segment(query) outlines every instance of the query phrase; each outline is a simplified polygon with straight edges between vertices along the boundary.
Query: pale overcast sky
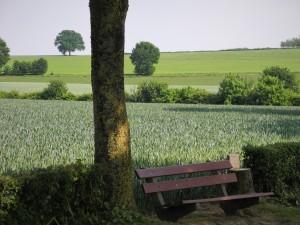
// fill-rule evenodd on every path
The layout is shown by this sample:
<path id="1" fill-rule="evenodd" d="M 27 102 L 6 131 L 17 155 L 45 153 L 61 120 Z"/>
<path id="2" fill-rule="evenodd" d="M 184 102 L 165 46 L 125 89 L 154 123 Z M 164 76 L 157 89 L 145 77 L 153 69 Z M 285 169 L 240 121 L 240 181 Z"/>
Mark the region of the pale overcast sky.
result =
<path id="1" fill-rule="evenodd" d="M 153 43 L 162 51 L 191 51 L 216 50 L 245 47 L 249 48 L 280 47 L 280 42 L 287 39 L 300 36 L 300 0 L 129 0 L 129 9 L 126 22 L 126 30 L 125 51 L 129 53 L 138 41 L 148 41 Z M 58 33 L 65 29 L 74 30 L 82 35 L 86 46 L 86 50 L 74 54 L 90 54 L 90 28 L 88 0 L 0 0 L 0 37 L 5 40 L 10 50 L 11 55 L 60 55 L 53 42 Z"/>

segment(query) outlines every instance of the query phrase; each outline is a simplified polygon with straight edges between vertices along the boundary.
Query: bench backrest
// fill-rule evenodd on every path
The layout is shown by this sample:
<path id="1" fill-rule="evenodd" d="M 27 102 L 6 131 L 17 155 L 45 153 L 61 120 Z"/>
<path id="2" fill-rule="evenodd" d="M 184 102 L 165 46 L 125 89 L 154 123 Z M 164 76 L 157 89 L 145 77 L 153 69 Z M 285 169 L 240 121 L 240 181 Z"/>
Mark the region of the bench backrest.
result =
<path id="1" fill-rule="evenodd" d="M 142 185 L 144 193 L 153 193 L 174 190 L 190 188 L 197 187 L 214 185 L 230 183 L 237 182 L 237 178 L 235 173 L 223 174 L 218 174 L 219 170 L 229 169 L 233 168 L 229 160 L 224 160 L 226 161 L 209 162 L 198 164 L 182 165 L 154 168 L 136 169 L 135 172 L 138 178 L 145 179 L 153 182 L 147 182 Z M 175 180 L 171 180 L 156 182 L 155 178 L 159 177 L 176 175 L 197 173 L 198 172 L 207 172 L 210 171 L 217 171 L 213 173 L 218 175 L 199 177 L 188 178 Z"/>

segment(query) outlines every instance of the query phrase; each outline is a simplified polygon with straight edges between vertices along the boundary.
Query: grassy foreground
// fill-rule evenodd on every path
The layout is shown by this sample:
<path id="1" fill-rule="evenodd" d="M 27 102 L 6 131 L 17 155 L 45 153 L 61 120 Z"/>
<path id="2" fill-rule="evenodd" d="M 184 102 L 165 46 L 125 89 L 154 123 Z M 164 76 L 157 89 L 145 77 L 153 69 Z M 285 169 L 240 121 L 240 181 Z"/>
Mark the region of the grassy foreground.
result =
<path id="1" fill-rule="evenodd" d="M 289 68 L 291 71 L 296 72 L 300 81 L 300 49 L 270 49 L 268 50 L 227 51 L 199 52 L 188 52 L 166 53 L 161 53 L 161 57 L 159 63 L 156 67 L 156 71 L 154 75 L 149 77 L 138 76 L 134 75 L 134 68 L 127 53 L 125 56 L 125 84 L 130 85 L 136 85 L 144 81 L 152 79 L 172 85 L 218 85 L 227 73 L 235 73 L 239 74 L 243 77 L 249 77 L 255 79 L 259 77 L 262 70 L 269 66 L 275 65 Z M 90 84 L 90 78 L 91 56 L 42 56 L 48 61 L 49 67 L 45 76 L 0 76 L 0 82 L 49 82 L 49 80 L 57 79 L 65 81 L 67 83 L 73 83 Z M 38 58 L 40 56 L 12 56 L 9 65 L 15 60 L 21 60 L 30 61 Z"/>
<path id="2" fill-rule="evenodd" d="M 144 225 L 170 225 L 174 224 L 189 225 L 280 225 L 284 224 L 289 225 L 300 225 L 300 208 L 296 208 L 281 206 L 273 204 L 267 203 L 261 203 L 261 204 L 250 207 L 244 210 L 242 214 L 235 216 L 226 216 L 217 204 L 202 204 L 198 210 L 191 214 L 179 220 L 178 223 L 173 223 L 160 221 L 154 217 L 150 218 L 148 217 Z"/>

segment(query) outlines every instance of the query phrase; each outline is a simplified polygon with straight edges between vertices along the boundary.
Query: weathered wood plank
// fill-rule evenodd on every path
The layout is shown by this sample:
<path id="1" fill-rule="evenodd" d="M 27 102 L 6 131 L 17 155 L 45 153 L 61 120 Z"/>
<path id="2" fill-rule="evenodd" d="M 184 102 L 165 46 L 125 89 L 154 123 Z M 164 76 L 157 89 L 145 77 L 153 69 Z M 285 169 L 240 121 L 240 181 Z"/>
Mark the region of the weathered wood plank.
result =
<path id="1" fill-rule="evenodd" d="M 152 193 L 168 191 L 173 190 L 183 189 L 197 187 L 207 186 L 221 184 L 236 182 L 237 182 L 237 179 L 235 174 L 233 173 L 229 173 L 231 174 L 224 174 L 211 176 L 203 177 L 191 178 L 176 180 L 165 181 L 154 183 L 145 183 L 141 186 L 143 186 L 144 193 Z"/>
<path id="2" fill-rule="evenodd" d="M 182 165 L 174 166 L 163 167 L 153 168 L 139 169 L 135 170 L 135 172 L 138 178 L 151 178 L 155 177 L 166 176 L 184 174 L 188 174 L 198 172 L 212 171 L 225 169 L 229 169 L 233 168 L 229 160 L 224 160 L 226 161 L 220 161 L 203 163 L 199 164 Z"/>
<path id="3" fill-rule="evenodd" d="M 236 195 L 230 196 L 218 197 L 206 199 L 187 200 L 183 200 L 178 202 L 177 204 L 189 204 L 200 203 L 217 202 L 234 200 L 250 198 L 262 197 L 275 195 L 274 194 L 273 192 L 265 192 L 263 193 L 252 193 Z"/>

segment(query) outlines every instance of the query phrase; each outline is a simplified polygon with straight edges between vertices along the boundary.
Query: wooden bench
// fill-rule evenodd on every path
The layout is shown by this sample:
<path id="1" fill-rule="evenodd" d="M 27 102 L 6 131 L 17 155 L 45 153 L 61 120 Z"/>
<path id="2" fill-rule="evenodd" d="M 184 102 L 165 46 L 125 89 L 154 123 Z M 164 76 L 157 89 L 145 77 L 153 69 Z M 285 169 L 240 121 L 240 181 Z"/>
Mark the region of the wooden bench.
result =
<path id="1" fill-rule="evenodd" d="M 198 164 L 182 165 L 152 168 L 139 169 L 135 170 L 137 177 L 146 181 L 142 186 L 143 192 L 147 194 L 151 194 L 156 214 L 161 220 L 176 221 L 180 218 L 196 210 L 196 204 L 215 202 L 219 202 L 221 207 L 227 215 L 233 215 L 240 209 L 259 203 L 261 199 L 261 197 L 274 195 L 273 192 L 257 193 L 254 192 L 251 173 L 249 179 L 249 173 L 250 169 L 240 169 L 238 165 L 234 168 L 232 164 L 237 164 L 236 162 L 238 159 L 234 155 L 235 161 L 232 163 L 228 160 L 202 163 Z M 203 199 L 197 199 L 187 200 L 183 199 L 172 202 L 165 202 L 162 192 L 201 187 L 205 187 L 206 186 L 216 186 L 218 191 L 219 196 Z M 172 180 L 158 181 L 158 177 L 174 176 Z M 230 184 L 234 194 L 228 193 L 228 184 Z M 176 178 L 176 175 L 185 175 L 185 178 L 181 179 Z M 199 176 L 200 172 L 205 172 L 205 176 Z M 241 190 L 237 190 L 239 186 L 242 186 Z M 245 171 L 247 176 L 242 175 Z M 238 178 L 244 181 L 239 182 Z"/>

